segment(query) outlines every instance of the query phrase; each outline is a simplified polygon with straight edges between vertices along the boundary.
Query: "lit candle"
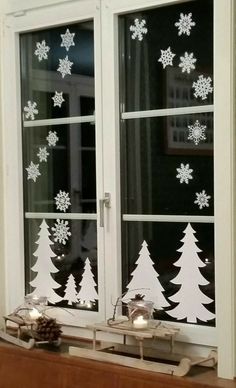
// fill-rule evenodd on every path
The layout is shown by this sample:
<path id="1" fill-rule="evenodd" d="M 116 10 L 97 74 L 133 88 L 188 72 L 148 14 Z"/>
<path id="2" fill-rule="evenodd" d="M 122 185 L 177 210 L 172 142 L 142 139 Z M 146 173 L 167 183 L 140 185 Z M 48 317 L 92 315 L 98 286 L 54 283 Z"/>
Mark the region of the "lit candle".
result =
<path id="1" fill-rule="evenodd" d="M 133 324 L 134 328 L 138 329 L 142 329 L 147 328 L 148 324 L 148 321 L 143 318 L 143 316 L 138 316 L 133 322 Z"/>
<path id="2" fill-rule="evenodd" d="M 33 309 L 29 311 L 29 315 L 32 320 L 35 320 L 41 316 L 41 315 L 37 309 L 35 308 L 33 308 Z"/>

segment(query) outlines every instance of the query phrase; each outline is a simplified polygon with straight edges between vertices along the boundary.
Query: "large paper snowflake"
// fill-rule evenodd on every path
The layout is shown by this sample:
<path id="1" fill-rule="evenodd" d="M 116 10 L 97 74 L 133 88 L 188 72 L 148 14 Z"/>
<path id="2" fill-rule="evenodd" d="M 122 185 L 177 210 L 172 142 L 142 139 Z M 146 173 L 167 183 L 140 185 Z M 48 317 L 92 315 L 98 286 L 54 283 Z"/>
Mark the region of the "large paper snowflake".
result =
<path id="1" fill-rule="evenodd" d="M 203 191 L 199 193 L 194 193 L 196 194 L 196 198 L 198 198 L 193 202 L 199 206 L 199 209 L 201 209 L 205 207 L 209 207 L 209 202 L 208 202 L 211 197 L 211 196 L 206 194 L 205 190 L 201 190 Z"/>
<path id="2" fill-rule="evenodd" d="M 67 74 L 70 75 L 71 75 L 71 68 L 73 64 L 73 62 L 71 62 L 68 60 L 68 56 L 67 56 L 63 59 L 59 59 L 59 66 L 57 70 L 57 71 L 61 73 L 63 79 Z"/>
<path id="3" fill-rule="evenodd" d="M 71 30 L 67 29 L 65 34 L 61 34 L 62 41 L 61 46 L 61 47 L 65 47 L 65 48 L 68 52 L 71 46 L 75 46 L 75 44 L 73 40 L 75 35 L 75 33 L 70 33 L 70 31 Z"/>
<path id="4" fill-rule="evenodd" d="M 38 114 L 38 109 L 36 109 L 37 105 L 37 103 L 32 101 L 33 102 L 29 101 L 27 103 L 28 106 L 25 106 L 24 109 L 25 114 L 25 118 L 28 119 L 34 120 L 35 116 L 33 116 Z"/>
<path id="5" fill-rule="evenodd" d="M 54 227 L 51 228 L 53 232 L 54 240 L 56 242 L 62 243 L 64 245 L 66 244 L 66 240 L 68 240 L 71 235 L 70 229 L 68 225 L 68 221 L 57 219 L 57 223 L 54 224 Z"/>
<path id="6" fill-rule="evenodd" d="M 134 33 L 131 36 L 132 39 L 136 39 L 136 38 L 140 41 L 144 40 L 143 39 L 143 35 L 146 34 L 147 34 L 148 30 L 146 27 L 143 27 L 146 25 L 146 21 L 144 20 L 139 21 L 139 19 L 135 19 L 134 21 L 134 25 L 131 25 L 130 27 L 130 31 Z"/>
<path id="7" fill-rule="evenodd" d="M 189 55 L 186 51 L 183 57 L 182 55 L 180 58 L 179 68 L 180 66 L 182 69 L 182 73 L 187 72 L 189 75 L 191 71 L 191 70 L 195 69 L 195 67 L 194 63 L 198 60 L 192 56 L 195 54 L 191 53 Z"/>
<path id="8" fill-rule="evenodd" d="M 193 171 L 194 170 L 189 168 L 189 164 L 184 165 L 182 162 L 180 168 L 178 168 L 176 169 L 178 173 L 176 176 L 176 178 L 180 179 L 180 183 L 184 183 L 188 184 L 190 179 L 194 179 L 193 178 L 191 174 Z"/>
<path id="9" fill-rule="evenodd" d="M 39 161 L 41 162 L 45 161 L 43 162 L 47 162 L 47 158 L 49 155 L 48 151 L 47 153 L 47 148 L 45 147 L 39 147 L 39 151 L 37 155 L 39 157 Z"/>
<path id="10" fill-rule="evenodd" d="M 166 66 L 169 65 L 173 66 L 173 59 L 176 54 L 174 54 L 171 52 L 171 48 L 169 46 L 168 49 L 164 50 L 161 50 L 161 56 L 158 60 L 158 62 L 161 62 L 163 66 L 164 70 Z"/>
<path id="11" fill-rule="evenodd" d="M 193 87 L 195 91 L 194 94 L 195 97 L 201 97 L 202 100 L 204 100 L 207 98 L 208 94 L 213 92 L 213 88 L 211 85 L 212 79 L 209 77 L 207 77 L 207 78 L 202 75 L 200 75 L 197 81 L 192 83 L 194 84 L 191 86 Z"/>
<path id="12" fill-rule="evenodd" d="M 64 192 L 66 191 L 61 191 L 61 189 L 59 192 L 54 199 L 55 199 L 56 204 L 56 208 L 60 210 L 65 212 L 71 204 L 69 196 L 69 193 Z"/>
<path id="13" fill-rule="evenodd" d="M 192 20 L 192 13 L 186 14 L 180 13 L 180 17 L 179 22 L 177 22 L 176 21 L 175 26 L 178 27 L 178 35 L 186 34 L 188 37 L 190 34 L 191 28 L 197 24 L 193 21 Z"/>
<path id="14" fill-rule="evenodd" d="M 48 140 L 48 146 L 56 146 L 56 144 L 59 139 L 57 135 L 57 133 L 58 132 L 54 131 L 55 132 L 49 131 L 49 133 L 47 137 L 46 138 L 47 142 Z"/>
<path id="15" fill-rule="evenodd" d="M 64 101 L 65 101 L 63 97 L 63 92 L 59 92 L 55 91 L 55 95 L 52 98 L 54 102 L 54 106 L 62 107 L 61 106 Z"/>
<path id="16" fill-rule="evenodd" d="M 27 179 L 27 180 L 31 180 L 30 179 L 34 181 L 35 183 L 37 179 L 41 174 L 39 171 L 39 164 L 35 164 L 31 161 L 30 165 L 26 169 L 28 174 Z"/>
<path id="17" fill-rule="evenodd" d="M 193 125 L 188 125 L 189 133 L 188 140 L 193 140 L 196 146 L 197 145 L 198 145 L 201 140 L 206 140 L 205 132 L 206 128 L 206 126 L 205 125 L 201 125 L 199 121 L 197 119 Z"/>
<path id="18" fill-rule="evenodd" d="M 49 46 L 46 46 L 46 43 L 44 39 L 41 43 L 39 42 L 36 43 L 36 45 L 37 49 L 34 52 L 34 53 L 38 58 L 39 61 L 42 61 L 42 59 L 47 59 L 48 57 L 47 53 L 49 52 L 50 48 Z"/>

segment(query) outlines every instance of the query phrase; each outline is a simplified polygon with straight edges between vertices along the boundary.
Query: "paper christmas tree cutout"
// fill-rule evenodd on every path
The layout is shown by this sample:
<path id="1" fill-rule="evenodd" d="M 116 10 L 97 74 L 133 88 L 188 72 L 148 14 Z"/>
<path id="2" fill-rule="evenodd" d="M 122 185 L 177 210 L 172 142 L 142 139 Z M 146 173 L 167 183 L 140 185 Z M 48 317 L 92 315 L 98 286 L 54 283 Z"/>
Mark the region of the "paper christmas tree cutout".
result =
<path id="1" fill-rule="evenodd" d="M 36 276 L 30 283 L 31 287 L 35 287 L 34 294 L 41 296 L 46 296 L 49 302 L 54 304 L 61 301 L 63 299 L 53 290 L 62 287 L 51 276 L 52 273 L 57 273 L 58 269 L 53 265 L 52 258 L 56 257 L 50 246 L 54 244 L 50 239 L 50 233 L 48 230 L 49 228 L 45 220 L 43 220 L 40 226 L 40 230 L 38 234 L 39 238 L 35 243 L 39 246 L 33 254 L 33 255 L 38 258 L 35 264 L 31 269 L 33 272 L 37 272 Z"/>
<path id="2" fill-rule="evenodd" d="M 196 242 L 198 241 L 194 235 L 196 233 L 193 229 L 190 223 L 189 223 L 184 231 L 185 235 L 181 241 L 183 243 L 182 247 L 177 251 L 182 253 L 180 257 L 174 264 L 175 266 L 181 268 L 177 276 L 170 281 L 174 284 L 180 284 L 181 286 L 178 292 L 169 298 L 172 301 L 179 304 L 175 308 L 165 312 L 170 316 L 179 320 L 187 318 L 187 322 L 196 323 L 198 319 L 205 322 L 214 318 L 215 318 L 215 314 L 211 313 L 204 305 L 212 302 L 213 300 L 204 294 L 199 287 L 210 283 L 204 278 L 199 269 L 207 265 L 199 258 L 198 253 L 202 251 L 197 247 Z"/>
<path id="3" fill-rule="evenodd" d="M 99 299 L 97 292 L 95 288 L 96 287 L 96 283 L 94 280 L 94 275 L 93 275 L 89 259 L 87 258 L 85 261 L 84 271 L 83 273 L 81 282 L 78 284 L 82 287 L 81 288 L 77 296 L 77 297 L 81 304 L 87 305 L 89 307 L 91 306 L 91 302 L 94 302 Z"/>
<path id="4" fill-rule="evenodd" d="M 154 263 L 151 259 L 147 244 L 145 239 L 142 244 L 142 247 L 139 253 L 139 258 L 135 263 L 137 266 L 135 270 L 131 274 L 132 278 L 127 287 L 128 291 L 125 295 L 122 300 L 126 303 L 137 294 L 138 290 L 145 296 L 145 300 L 151 300 L 154 304 L 154 309 L 161 309 L 165 307 L 169 306 L 169 304 L 165 298 L 163 294 L 164 290 L 160 283 L 158 279 L 159 275 L 153 267 Z"/>
<path id="5" fill-rule="evenodd" d="M 76 285 L 74 276 L 71 274 L 70 274 L 67 281 L 65 290 L 65 294 L 63 299 L 68 301 L 68 305 L 72 305 L 73 301 L 75 303 L 78 301 L 77 296 Z"/>

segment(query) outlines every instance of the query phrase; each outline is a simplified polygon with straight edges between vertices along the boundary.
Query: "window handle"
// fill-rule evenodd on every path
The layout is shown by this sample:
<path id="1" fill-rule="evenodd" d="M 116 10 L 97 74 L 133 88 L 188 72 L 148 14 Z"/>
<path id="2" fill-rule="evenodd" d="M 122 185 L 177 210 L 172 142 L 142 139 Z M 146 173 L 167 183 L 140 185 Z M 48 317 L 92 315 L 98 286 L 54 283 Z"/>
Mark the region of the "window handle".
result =
<path id="1" fill-rule="evenodd" d="M 104 198 L 103 198 L 99 200 L 100 216 L 100 227 L 104 227 L 104 207 L 109 208 L 111 207 L 111 196 L 109 192 L 105 192 L 104 194 Z"/>

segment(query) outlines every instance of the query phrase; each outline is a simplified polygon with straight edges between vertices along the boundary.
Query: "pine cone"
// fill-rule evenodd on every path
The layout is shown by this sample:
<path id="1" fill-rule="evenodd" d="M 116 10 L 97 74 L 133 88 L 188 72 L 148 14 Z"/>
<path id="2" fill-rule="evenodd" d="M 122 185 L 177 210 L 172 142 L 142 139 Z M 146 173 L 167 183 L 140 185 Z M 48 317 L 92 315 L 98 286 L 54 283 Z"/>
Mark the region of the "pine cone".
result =
<path id="1" fill-rule="evenodd" d="M 56 321 L 56 319 L 50 318 L 48 318 L 44 316 L 43 316 L 41 317 L 40 317 L 36 320 L 35 337 L 40 340 L 43 341 L 47 341 L 52 342 L 58 340 L 61 335 L 62 331 L 61 330 L 61 325 L 59 325 Z"/>

